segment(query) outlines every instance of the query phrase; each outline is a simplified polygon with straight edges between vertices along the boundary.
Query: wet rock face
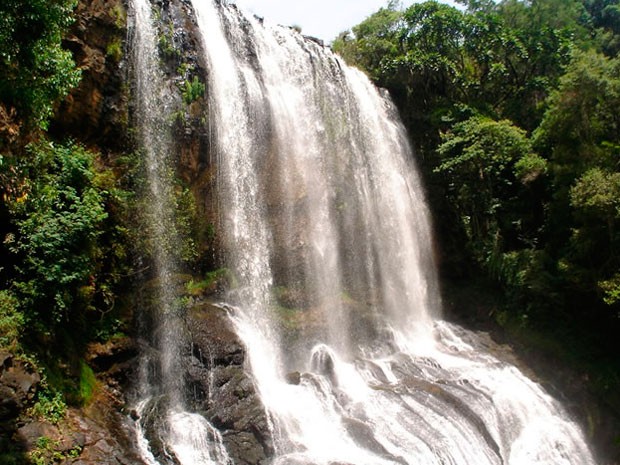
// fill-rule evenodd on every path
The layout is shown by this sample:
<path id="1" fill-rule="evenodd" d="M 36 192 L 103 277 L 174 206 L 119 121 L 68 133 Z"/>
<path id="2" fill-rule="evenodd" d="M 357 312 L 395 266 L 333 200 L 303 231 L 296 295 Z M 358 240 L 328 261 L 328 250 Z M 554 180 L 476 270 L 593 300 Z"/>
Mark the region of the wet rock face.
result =
<path id="1" fill-rule="evenodd" d="M 178 376 L 185 376 L 184 410 L 201 415 L 220 433 L 224 447 L 235 465 L 267 465 L 273 453 L 273 449 L 267 414 L 246 367 L 246 349 L 234 331 L 226 310 L 200 300 L 184 316 L 185 341 L 178 364 Z M 139 421 L 152 454 L 163 465 L 178 465 L 178 460 L 169 441 L 171 436 L 170 425 L 167 420 L 171 409 L 171 399 L 164 393 L 151 398 L 135 419 Z"/>
<path id="2" fill-rule="evenodd" d="M 253 383 L 245 368 L 246 353 L 245 348 L 235 333 L 224 310 L 207 304 L 202 304 L 194 307 L 187 316 L 187 326 L 192 341 L 191 352 L 187 354 L 190 361 L 190 368 L 188 372 L 190 390 L 195 410 L 205 416 L 222 434 L 225 446 L 234 463 L 240 465 L 254 465 L 265 464 L 273 453 L 272 443 L 267 415 Z"/>

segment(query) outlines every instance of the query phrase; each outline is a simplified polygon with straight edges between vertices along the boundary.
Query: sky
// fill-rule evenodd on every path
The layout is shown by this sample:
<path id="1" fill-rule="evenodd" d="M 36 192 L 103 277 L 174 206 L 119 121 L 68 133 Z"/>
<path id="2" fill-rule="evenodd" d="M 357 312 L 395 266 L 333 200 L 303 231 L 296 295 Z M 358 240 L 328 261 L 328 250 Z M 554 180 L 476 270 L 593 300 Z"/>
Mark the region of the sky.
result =
<path id="1" fill-rule="evenodd" d="M 295 25 L 301 27 L 303 34 L 316 37 L 329 43 L 341 32 L 347 30 L 356 25 L 376 11 L 387 5 L 388 0 L 229 0 L 229 3 L 235 3 L 243 10 L 264 18 L 267 22 L 289 26 Z M 405 0 L 401 3 L 406 7 L 421 0 Z M 444 3 L 455 5 L 454 0 L 440 0 Z"/>

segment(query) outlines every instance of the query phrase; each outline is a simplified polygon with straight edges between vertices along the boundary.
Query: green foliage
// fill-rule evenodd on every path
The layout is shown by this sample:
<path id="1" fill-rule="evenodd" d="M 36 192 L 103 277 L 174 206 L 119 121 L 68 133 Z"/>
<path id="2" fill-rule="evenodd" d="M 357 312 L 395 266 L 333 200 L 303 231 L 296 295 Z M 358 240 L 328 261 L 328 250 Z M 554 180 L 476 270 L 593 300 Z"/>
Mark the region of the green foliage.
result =
<path id="1" fill-rule="evenodd" d="M 164 60 L 174 60 L 180 56 L 180 52 L 174 45 L 174 25 L 169 21 L 166 25 L 162 25 L 162 28 L 158 37 L 158 47 L 160 55 Z"/>
<path id="2" fill-rule="evenodd" d="M 96 387 L 97 381 L 94 374 L 93 370 L 81 359 L 80 364 L 79 391 L 79 399 L 81 404 L 88 404 L 92 400 Z"/>
<path id="3" fill-rule="evenodd" d="M 541 117 L 540 104 L 558 80 L 575 46 L 586 47 L 590 36 L 584 24 L 585 11 L 579 0 L 544 0 L 533 2 L 506 0 L 500 2 L 484 1 L 466 2 L 469 8 L 466 12 L 433 0 L 414 4 L 403 11 L 382 9 L 353 29 L 354 35 L 343 33 L 334 42 L 334 48 L 349 63 L 362 68 L 382 87 L 388 88 L 396 99 L 419 152 L 430 153 L 439 142 L 439 134 L 455 120 L 461 120 L 464 108 L 469 112 L 465 117 L 480 113 L 497 120 L 507 118 L 529 131 L 536 127 Z"/>
<path id="4" fill-rule="evenodd" d="M 592 26 L 596 34 L 597 40 L 600 44 L 600 49 L 609 57 L 617 56 L 620 49 L 620 4 L 615 0 L 584 0 L 584 5 L 589 15 Z"/>
<path id="5" fill-rule="evenodd" d="M 37 401 L 29 411 L 28 414 L 33 417 L 43 419 L 55 425 L 56 425 L 65 418 L 67 409 L 66 403 L 61 393 L 50 389 L 46 383 L 42 383 L 43 387 L 38 390 L 37 395 Z"/>
<path id="6" fill-rule="evenodd" d="M 35 126 L 46 127 L 53 110 L 54 103 L 68 93 L 79 82 L 80 72 L 76 68 L 69 51 L 63 49 L 61 43 L 63 33 L 73 20 L 72 12 L 77 2 L 73 0 L 59 0 L 51 2 L 40 0 L 5 0 L 0 3 L 0 100 L 8 108 L 15 108 L 20 119 Z"/>
<path id="7" fill-rule="evenodd" d="M 617 0 L 462 0 L 464 11 L 431 0 L 402 9 L 382 9 L 348 33 L 343 33 L 333 44 L 348 62 L 363 68 L 380 86 L 388 88 L 402 113 L 429 185 L 429 192 L 444 244 L 453 245 L 445 254 L 452 267 L 465 269 L 473 262 L 488 277 L 501 284 L 519 321 L 529 324 L 549 323 L 562 313 L 565 326 L 586 320 L 584 308 L 597 308 L 592 324 L 613 332 L 618 314 L 618 277 L 620 273 L 617 199 L 620 149 L 620 61 L 612 51 L 620 42 Z"/>
<path id="8" fill-rule="evenodd" d="M 523 242 L 523 236 L 528 234 L 522 214 L 531 208 L 524 196 L 525 186 L 519 180 L 531 182 L 544 170 L 544 161 L 533 153 L 531 144 L 524 131 L 512 125 L 510 121 L 495 121 L 482 117 L 473 117 L 465 121 L 454 125 L 451 131 L 445 134 L 437 152 L 443 161 L 435 171 L 450 178 L 449 192 L 451 203 L 454 207 L 470 242 L 473 255 L 481 265 L 503 249 L 517 247 L 516 238 Z"/>
<path id="9" fill-rule="evenodd" d="M 48 465 L 50 464 L 64 462 L 68 460 L 77 458 L 81 453 L 82 449 L 79 445 L 68 450 L 61 450 L 61 445 L 60 441 L 52 439 L 46 436 L 42 436 L 37 439 L 34 450 L 29 454 L 32 465 Z"/>
<path id="10" fill-rule="evenodd" d="M 113 5 L 113 6 L 110 12 L 111 15 L 114 19 L 114 23 L 117 29 L 124 30 L 127 20 L 127 13 L 121 3 L 117 3 Z"/>
<path id="11" fill-rule="evenodd" d="M 608 224 L 616 219 L 620 219 L 620 173 L 605 171 L 599 168 L 593 168 L 580 177 L 570 191 L 571 206 L 575 209 L 579 217 L 584 218 L 589 218 L 595 220 L 603 219 Z"/>
<path id="12" fill-rule="evenodd" d="M 69 323 L 73 306 L 78 300 L 87 305 L 95 286 L 96 260 L 100 251 L 97 246 L 97 240 L 102 233 L 104 221 L 108 216 L 105 210 L 105 197 L 107 193 L 98 188 L 91 154 L 76 145 L 56 146 L 50 142 L 31 146 L 31 158 L 20 161 L 19 168 L 24 174 L 23 196 L 15 199 L 9 204 L 15 218 L 16 234 L 9 244 L 10 250 L 21 258 L 16 270 L 20 278 L 15 285 L 23 305 L 28 323 L 42 332 L 50 331 L 56 325 Z"/>
<path id="13" fill-rule="evenodd" d="M 23 330 L 24 322 L 24 318 L 23 314 L 19 312 L 17 299 L 9 290 L 0 290 L 0 348 L 8 349 L 12 351 L 16 351 L 18 346 L 18 342 Z"/>
<path id="14" fill-rule="evenodd" d="M 402 13 L 396 9 L 396 4 L 392 1 L 387 8 L 383 8 L 352 29 L 353 36 L 347 31 L 340 34 L 334 41 L 332 45 L 333 49 L 339 54 L 350 64 L 366 70 L 377 80 L 381 75 L 383 63 L 397 54 L 399 49 L 397 37 L 401 20 Z"/>
<path id="15" fill-rule="evenodd" d="M 516 176 L 523 184 L 527 184 L 533 182 L 541 176 L 546 174 L 548 170 L 548 164 L 546 160 L 537 154 L 533 153 L 528 153 L 518 160 L 515 164 L 514 168 L 515 168 L 514 172 Z"/>
<path id="16" fill-rule="evenodd" d="M 608 305 L 614 305 L 620 303 L 620 273 L 616 273 L 609 279 L 600 281 L 598 284 L 600 289 L 603 293 L 603 301 Z"/>
<path id="17" fill-rule="evenodd" d="M 567 278 L 580 288 L 598 288 L 604 292 L 601 298 L 608 306 L 618 302 L 619 283 L 617 278 L 620 267 L 620 259 L 617 255 L 620 245 L 620 233 L 618 229 L 620 222 L 620 172 L 611 172 L 597 168 L 591 168 L 578 179 L 570 190 L 570 204 L 573 213 L 572 232 L 562 260 Z"/>
<path id="18" fill-rule="evenodd" d="M 230 270 L 226 268 L 222 268 L 207 273 L 202 281 L 195 281 L 192 279 L 186 283 L 186 292 L 192 296 L 209 295 L 217 292 L 223 288 L 227 288 L 231 286 L 234 280 Z"/>
<path id="19" fill-rule="evenodd" d="M 23 321 L 24 334 L 64 344 L 78 336 L 88 341 L 113 315 L 106 316 L 115 303 L 116 287 L 129 268 L 126 241 L 129 232 L 120 223 L 129 198 L 126 193 L 119 188 L 113 171 L 96 169 L 95 163 L 96 156 L 75 144 L 60 145 L 45 141 L 30 145 L 26 155 L 0 167 L 0 174 L 9 181 L 3 201 L 8 209 L 9 229 L 3 241 L 7 252 L 6 274 L 10 277 L 8 284 L 15 299 L 3 302 L 16 302 L 18 315 Z"/>
<path id="20" fill-rule="evenodd" d="M 590 166 L 605 166 L 613 168 L 616 163 L 618 152 L 618 133 L 620 126 L 617 116 L 617 109 L 620 104 L 620 60 L 607 58 L 600 54 L 592 52 L 576 52 L 558 86 L 549 98 L 543 121 L 534 134 L 536 144 L 553 159 L 556 188 L 566 190 L 570 184 Z"/>
<path id="21" fill-rule="evenodd" d="M 557 258 L 559 271 L 565 281 L 566 291 L 574 295 L 576 300 L 587 298 L 598 304 L 616 305 L 616 276 L 620 267 L 620 260 L 617 255 L 620 245 L 620 237 L 618 233 L 620 182 L 618 159 L 620 138 L 620 123 L 617 112 L 620 102 L 620 60 L 607 58 L 598 52 L 576 52 L 556 90 L 550 96 L 543 121 L 534 134 L 535 142 L 550 160 L 553 196 L 549 206 L 548 227 L 551 234 L 548 249 Z M 612 306 L 609 310 L 611 315 L 619 314 Z"/>
<path id="22" fill-rule="evenodd" d="M 186 188 L 179 188 L 175 200 L 175 205 L 176 219 L 175 223 L 181 240 L 180 257 L 183 262 L 187 263 L 191 263 L 199 256 L 198 245 L 196 241 L 197 235 L 197 219 L 198 215 L 195 198 L 190 190 Z"/>
<path id="23" fill-rule="evenodd" d="M 114 62 L 119 63 L 123 56 L 123 48 L 122 41 L 118 38 L 113 40 L 107 45 L 106 50 L 106 56 L 113 60 Z"/>
<path id="24" fill-rule="evenodd" d="M 183 101 L 188 105 L 196 101 L 204 96 L 206 88 L 204 83 L 202 83 L 198 77 L 194 76 L 192 80 L 186 80 L 181 90 L 182 90 Z"/>

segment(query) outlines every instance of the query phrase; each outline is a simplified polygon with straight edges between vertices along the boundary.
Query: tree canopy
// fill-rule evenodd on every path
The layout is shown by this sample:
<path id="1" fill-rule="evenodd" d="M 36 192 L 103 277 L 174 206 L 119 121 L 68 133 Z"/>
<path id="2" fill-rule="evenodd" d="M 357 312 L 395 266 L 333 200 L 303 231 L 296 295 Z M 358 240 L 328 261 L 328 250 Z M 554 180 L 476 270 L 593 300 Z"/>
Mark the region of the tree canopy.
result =
<path id="1" fill-rule="evenodd" d="M 72 12 L 78 0 L 3 0 L 0 4 L 0 100 L 5 121 L 9 116 L 17 117 L 21 122 L 45 128 L 53 110 L 54 103 L 76 85 L 80 77 L 80 71 L 76 68 L 70 52 L 62 47 L 63 33 L 73 20 Z M 0 126 L 3 119 L 0 114 Z"/>

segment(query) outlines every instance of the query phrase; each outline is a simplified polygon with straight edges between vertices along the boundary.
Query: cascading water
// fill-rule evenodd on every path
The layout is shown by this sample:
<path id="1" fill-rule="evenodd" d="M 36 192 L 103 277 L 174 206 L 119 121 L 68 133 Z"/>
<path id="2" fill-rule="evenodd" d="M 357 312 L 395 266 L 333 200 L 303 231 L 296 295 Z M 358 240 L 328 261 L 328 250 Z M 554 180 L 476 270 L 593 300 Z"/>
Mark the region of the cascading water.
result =
<path id="1" fill-rule="evenodd" d="M 229 463 L 228 455 L 223 447 L 220 433 L 201 415 L 185 411 L 184 376 L 180 352 L 185 341 L 183 324 L 180 314 L 174 278 L 179 236 L 176 232 L 170 154 L 172 149 L 170 119 L 174 106 L 174 100 L 160 69 L 157 41 L 149 0 L 132 0 L 134 22 L 132 39 L 135 82 L 135 101 L 138 136 L 145 158 L 147 193 L 147 220 L 153 258 L 154 273 L 152 322 L 155 350 L 148 350 L 143 356 L 136 413 L 142 418 L 136 424 L 137 442 L 144 462 L 155 465 L 162 461 L 183 465 L 225 465 Z M 144 431 L 144 422 L 155 423 L 158 437 L 164 457 L 155 457 Z"/>
<path id="2" fill-rule="evenodd" d="M 271 417 L 276 450 L 274 464 L 510 464 L 594 464 L 581 432 L 554 400 L 512 366 L 502 363 L 484 351 L 472 333 L 441 321 L 427 210 L 405 135 L 388 98 L 381 95 L 360 72 L 348 68 L 327 49 L 287 28 L 265 26 L 260 19 L 244 17 L 235 7 L 210 0 L 192 0 L 209 64 L 210 119 L 218 152 L 218 183 L 228 262 L 239 284 L 228 296 L 236 310 L 232 318 L 247 347 L 256 384 Z"/>

